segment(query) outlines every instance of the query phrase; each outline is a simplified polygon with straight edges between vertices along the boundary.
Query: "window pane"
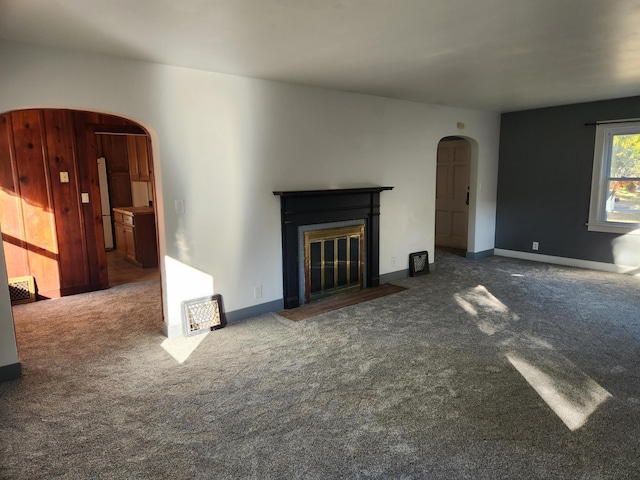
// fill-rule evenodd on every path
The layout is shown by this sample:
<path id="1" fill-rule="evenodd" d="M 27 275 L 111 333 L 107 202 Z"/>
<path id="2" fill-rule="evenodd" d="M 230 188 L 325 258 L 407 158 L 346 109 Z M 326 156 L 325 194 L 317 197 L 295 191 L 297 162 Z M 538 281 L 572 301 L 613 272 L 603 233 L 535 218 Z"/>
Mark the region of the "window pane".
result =
<path id="1" fill-rule="evenodd" d="M 325 290 L 330 289 L 334 287 L 334 240 L 328 240 L 324 242 L 325 258 Z"/>
<path id="2" fill-rule="evenodd" d="M 623 181 L 617 180 L 608 182 L 608 193 L 606 201 L 606 221 L 611 222 L 640 223 L 640 181 Z"/>
<path id="3" fill-rule="evenodd" d="M 338 249 L 337 253 L 338 259 L 338 282 L 337 286 L 347 286 L 347 241 L 346 237 L 338 238 Z"/>
<path id="4" fill-rule="evenodd" d="M 321 242 L 315 242 L 310 244 L 311 269 L 310 276 L 310 292 L 313 293 L 318 292 L 322 290 L 321 275 L 322 266 L 321 255 Z"/>
<path id="5" fill-rule="evenodd" d="M 636 134 L 613 135 L 611 162 L 608 177 L 640 177 L 640 133 Z"/>
<path id="6" fill-rule="evenodd" d="M 350 261 L 349 265 L 350 271 L 350 284 L 355 284 L 359 283 L 359 237 L 350 237 Z"/>

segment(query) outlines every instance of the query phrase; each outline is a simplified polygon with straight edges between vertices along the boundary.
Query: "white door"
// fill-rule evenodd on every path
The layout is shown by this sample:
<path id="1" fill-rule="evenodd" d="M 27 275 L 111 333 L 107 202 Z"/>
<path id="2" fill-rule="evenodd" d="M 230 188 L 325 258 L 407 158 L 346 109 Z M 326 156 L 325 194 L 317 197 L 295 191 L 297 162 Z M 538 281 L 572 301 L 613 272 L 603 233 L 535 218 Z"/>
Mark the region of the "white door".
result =
<path id="1" fill-rule="evenodd" d="M 441 140 L 438 146 L 437 157 L 435 244 L 439 246 L 457 248 L 466 250 L 467 246 L 469 199 L 470 159 L 470 144 L 464 139 L 458 140 Z"/>

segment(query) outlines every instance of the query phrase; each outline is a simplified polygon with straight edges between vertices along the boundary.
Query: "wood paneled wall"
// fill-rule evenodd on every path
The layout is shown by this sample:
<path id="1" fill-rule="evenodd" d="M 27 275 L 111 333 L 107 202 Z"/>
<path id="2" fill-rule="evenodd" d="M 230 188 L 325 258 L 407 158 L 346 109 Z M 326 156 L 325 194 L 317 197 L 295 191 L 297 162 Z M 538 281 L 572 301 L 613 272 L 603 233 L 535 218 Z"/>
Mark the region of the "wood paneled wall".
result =
<path id="1" fill-rule="evenodd" d="M 34 109 L 11 112 L 0 116 L 0 225 L 9 278 L 34 275 L 40 297 L 51 298 L 108 287 L 96 160 L 98 156 L 95 131 L 100 130 L 129 130 L 133 133 L 145 133 L 140 127 L 122 118 L 88 112 L 52 109 Z M 82 203 L 80 195 L 84 192 L 89 194 L 90 203 Z M 68 174 L 68 182 L 61 180 L 61 173 Z"/>

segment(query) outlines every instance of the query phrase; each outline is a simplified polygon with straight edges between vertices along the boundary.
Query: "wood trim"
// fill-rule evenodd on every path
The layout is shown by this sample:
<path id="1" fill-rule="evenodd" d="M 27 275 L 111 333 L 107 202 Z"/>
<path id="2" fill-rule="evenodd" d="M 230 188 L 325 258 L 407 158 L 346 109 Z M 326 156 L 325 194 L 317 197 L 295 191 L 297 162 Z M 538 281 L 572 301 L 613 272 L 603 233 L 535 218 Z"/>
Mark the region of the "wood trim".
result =
<path id="1" fill-rule="evenodd" d="M 295 322 L 303 320 L 349 306 L 357 304 L 404 291 L 406 288 L 390 284 L 386 284 L 380 286 L 361 290 L 356 292 L 350 292 L 342 295 L 338 295 L 293 309 L 275 312 L 279 315 Z"/>
<path id="2" fill-rule="evenodd" d="M 370 193 L 379 193 L 386 190 L 391 190 L 395 187 L 383 186 L 377 186 L 373 187 L 354 188 L 342 189 L 311 190 L 295 191 L 274 191 L 273 194 L 277 196 L 286 197 L 324 196 L 331 195 L 347 194 Z"/>
<path id="3" fill-rule="evenodd" d="M 141 127 L 130 125 L 102 124 L 103 123 L 87 123 L 86 126 L 87 130 L 92 130 L 94 134 L 116 134 L 139 135 L 147 135 L 147 132 Z"/>

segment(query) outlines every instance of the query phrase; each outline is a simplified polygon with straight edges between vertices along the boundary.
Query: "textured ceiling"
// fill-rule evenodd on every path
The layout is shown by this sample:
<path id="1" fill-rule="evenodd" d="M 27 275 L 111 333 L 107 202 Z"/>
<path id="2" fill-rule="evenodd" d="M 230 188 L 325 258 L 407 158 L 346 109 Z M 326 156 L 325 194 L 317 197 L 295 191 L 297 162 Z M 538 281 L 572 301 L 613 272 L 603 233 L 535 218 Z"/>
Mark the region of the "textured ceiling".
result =
<path id="1" fill-rule="evenodd" d="M 430 103 L 497 111 L 508 111 L 640 94 L 640 2 L 634 0 L 107 0 L 0 0 L 0 39 L 100 53 L 186 67 Z"/>

